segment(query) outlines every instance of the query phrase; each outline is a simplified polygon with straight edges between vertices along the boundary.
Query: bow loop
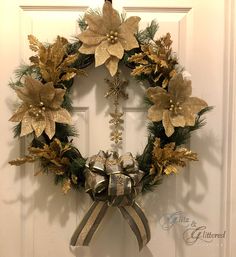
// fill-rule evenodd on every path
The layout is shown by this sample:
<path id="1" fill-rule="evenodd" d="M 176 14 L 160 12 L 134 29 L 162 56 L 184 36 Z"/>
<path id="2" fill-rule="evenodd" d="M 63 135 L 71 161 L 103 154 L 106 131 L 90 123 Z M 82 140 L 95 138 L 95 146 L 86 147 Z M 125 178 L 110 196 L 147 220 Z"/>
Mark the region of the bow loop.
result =
<path id="1" fill-rule="evenodd" d="M 86 164 L 85 166 L 90 169 L 93 170 L 93 172 L 102 173 L 103 173 L 105 169 L 106 155 L 104 151 L 100 150 L 98 154 L 88 158 L 86 162 Z"/>
<path id="2" fill-rule="evenodd" d="M 122 169 L 120 165 L 119 159 L 118 159 L 119 157 L 117 152 L 113 152 L 113 151 L 109 153 L 108 152 L 107 156 L 105 168 L 106 168 L 106 174 L 111 175 L 109 174 L 120 173 L 122 172 Z"/>
<path id="3" fill-rule="evenodd" d="M 86 168 L 84 172 L 85 176 L 85 192 L 92 194 L 94 199 L 98 194 L 99 194 L 105 190 L 106 190 L 108 183 L 107 178 L 102 175 L 101 174 L 92 172 L 90 169 Z"/>
<path id="4" fill-rule="evenodd" d="M 135 166 L 135 160 L 130 152 L 126 153 L 120 157 L 120 162 L 123 169 L 125 173 L 132 173 L 134 172 L 136 167 Z"/>

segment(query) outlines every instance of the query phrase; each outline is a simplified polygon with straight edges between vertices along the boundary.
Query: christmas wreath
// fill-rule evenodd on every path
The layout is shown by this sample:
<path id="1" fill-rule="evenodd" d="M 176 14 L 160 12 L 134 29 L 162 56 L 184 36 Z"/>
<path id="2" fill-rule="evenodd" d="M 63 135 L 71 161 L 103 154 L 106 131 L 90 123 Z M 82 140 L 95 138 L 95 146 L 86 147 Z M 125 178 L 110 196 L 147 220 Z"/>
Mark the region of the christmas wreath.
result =
<path id="1" fill-rule="evenodd" d="M 46 174 L 51 173 L 55 174 L 55 183 L 61 183 L 63 192 L 67 193 L 71 188 L 83 188 L 91 196 L 94 201 L 91 207 L 72 236 L 71 245 L 88 245 L 109 206 L 116 206 L 128 222 L 138 241 L 140 250 L 150 239 L 150 232 L 147 219 L 135 199 L 137 195 L 150 190 L 161 182 L 164 177 L 177 173 L 179 167 L 185 167 L 188 161 L 197 161 L 197 154 L 186 148 L 185 144 L 192 132 L 204 125 L 203 114 L 211 109 L 206 102 L 196 97 L 191 96 L 192 91 L 191 82 L 185 73 L 172 49 L 172 41 L 169 33 L 157 39 L 154 38 L 159 25 L 154 21 L 144 30 L 138 30 L 139 17 L 132 17 L 126 18 L 113 9 L 110 2 L 106 0 L 102 12 L 90 10 L 78 21 L 81 32 L 73 43 L 62 37 L 58 36 L 54 43 L 50 44 L 41 43 L 33 34 L 28 36 L 30 49 L 36 53 L 30 59 L 30 65 L 22 65 L 16 72 L 16 79 L 10 83 L 21 102 L 18 108 L 9 121 L 18 122 L 14 129 L 15 137 L 24 137 L 30 135 L 32 139 L 28 149 L 29 154 L 8 162 L 13 165 L 21 165 L 27 162 L 39 161 L 41 168 L 40 173 Z M 70 94 L 75 76 L 81 76 L 86 75 L 84 69 L 94 63 L 96 66 L 105 65 L 112 77 L 104 80 L 108 85 L 108 90 L 105 96 L 113 101 L 114 110 L 110 114 L 110 124 L 112 129 L 110 137 L 116 147 L 112 150 L 102 150 L 94 156 L 84 157 L 73 143 L 72 138 L 77 135 L 72 123 L 71 114 L 73 110 Z M 123 79 L 118 67 L 121 62 L 131 70 L 130 75 L 140 81 L 145 82 L 146 88 L 144 99 L 147 107 L 148 131 L 148 142 L 142 153 L 136 156 L 131 153 L 120 154 L 114 149 L 121 148 L 123 115 L 120 105 L 121 100 L 127 100 L 128 96 L 125 90 L 129 82 Z"/>

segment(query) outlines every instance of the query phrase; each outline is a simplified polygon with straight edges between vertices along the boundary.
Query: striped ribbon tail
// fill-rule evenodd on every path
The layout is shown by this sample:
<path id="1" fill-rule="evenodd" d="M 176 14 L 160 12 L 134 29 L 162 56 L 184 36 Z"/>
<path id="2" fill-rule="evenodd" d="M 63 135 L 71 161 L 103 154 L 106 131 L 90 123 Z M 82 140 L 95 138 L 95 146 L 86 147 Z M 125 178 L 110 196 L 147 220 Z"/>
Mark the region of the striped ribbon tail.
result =
<path id="1" fill-rule="evenodd" d="M 88 246 L 94 234 L 98 228 L 109 206 L 107 202 L 95 201 L 90 208 L 75 231 L 72 237 L 70 242 L 71 246 Z M 135 201 L 131 206 L 118 206 L 119 209 L 123 216 L 128 222 L 137 239 L 140 251 L 149 241 L 150 239 L 150 230 L 147 218 L 142 210 Z"/>
<path id="2" fill-rule="evenodd" d="M 108 206 L 106 202 L 96 201 L 91 205 L 91 207 L 90 208 L 75 231 L 72 237 L 70 242 L 71 246 L 88 246 L 93 236 L 106 213 Z"/>
<path id="3" fill-rule="evenodd" d="M 123 216 L 128 222 L 137 239 L 139 247 L 140 251 L 150 240 L 151 235 L 149 226 L 148 221 L 144 213 L 139 205 L 135 202 L 134 202 L 132 206 L 128 206 L 118 207 L 120 210 Z"/>

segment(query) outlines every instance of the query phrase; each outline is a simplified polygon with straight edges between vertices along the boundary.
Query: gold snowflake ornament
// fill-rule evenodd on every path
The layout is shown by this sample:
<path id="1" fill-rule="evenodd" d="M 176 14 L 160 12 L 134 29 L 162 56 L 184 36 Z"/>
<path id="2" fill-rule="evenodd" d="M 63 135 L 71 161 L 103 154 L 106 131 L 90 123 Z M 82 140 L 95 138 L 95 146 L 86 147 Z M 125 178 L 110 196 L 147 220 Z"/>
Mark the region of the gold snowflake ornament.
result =
<path id="1" fill-rule="evenodd" d="M 124 121 L 121 117 L 125 114 L 123 112 L 119 111 L 119 104 L 120 106 L 119 100 L 121 99 L 126 100 L 128 99 L 128 95 L 125 91 L 125 90 L 128 85 L 128 81 L 126 80 L 121 80 L 120 77 L 120 71 L 119 73 L 118 71 L 112 80 L 106 79 L 105 80 L 109 87 L 108 91 L 105 95 L 106 98 L 112 98 L 115 111 L 110 113 L 111 118 L 109 122 L 112 126 L 112 131 L 110 135 L 110 139 L 117 145 L 122 142 L 122 132 L 123 128 L 122 125 Z"/>

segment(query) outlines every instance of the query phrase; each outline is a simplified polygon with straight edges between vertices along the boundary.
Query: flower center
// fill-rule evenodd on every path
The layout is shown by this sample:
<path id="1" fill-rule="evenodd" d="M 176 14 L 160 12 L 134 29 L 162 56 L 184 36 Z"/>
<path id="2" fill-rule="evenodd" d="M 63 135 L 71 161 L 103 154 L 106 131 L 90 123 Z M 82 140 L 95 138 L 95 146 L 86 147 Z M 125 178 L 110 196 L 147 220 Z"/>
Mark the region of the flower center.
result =
<path id="1" fill-rule="evenodd" d="M 169 111 L 175 114 L 178 114 L 182 109 L 181 105 L 180 107 L 180 102 L 174 102 L 171 98 L 169 102 L 170 102 L 170 104 Z"/>
<path id="2" fill-rule="evenodd" d="M 46 109 L 43 102 L 42 101 L 37 105 L 29 105 L 30 110 L 29 111 L 30 115 L 36 118 L 37 119 L 43 118 L 42 117 Z"/>
<path id="3" fill-rule="evenodd" d="M 114 31 L 111 30 L 110 32 L 106 34 L 107 40 L 109 42 L 113 44 L 117 42 L 118 40 L 118 32 Z"/>

